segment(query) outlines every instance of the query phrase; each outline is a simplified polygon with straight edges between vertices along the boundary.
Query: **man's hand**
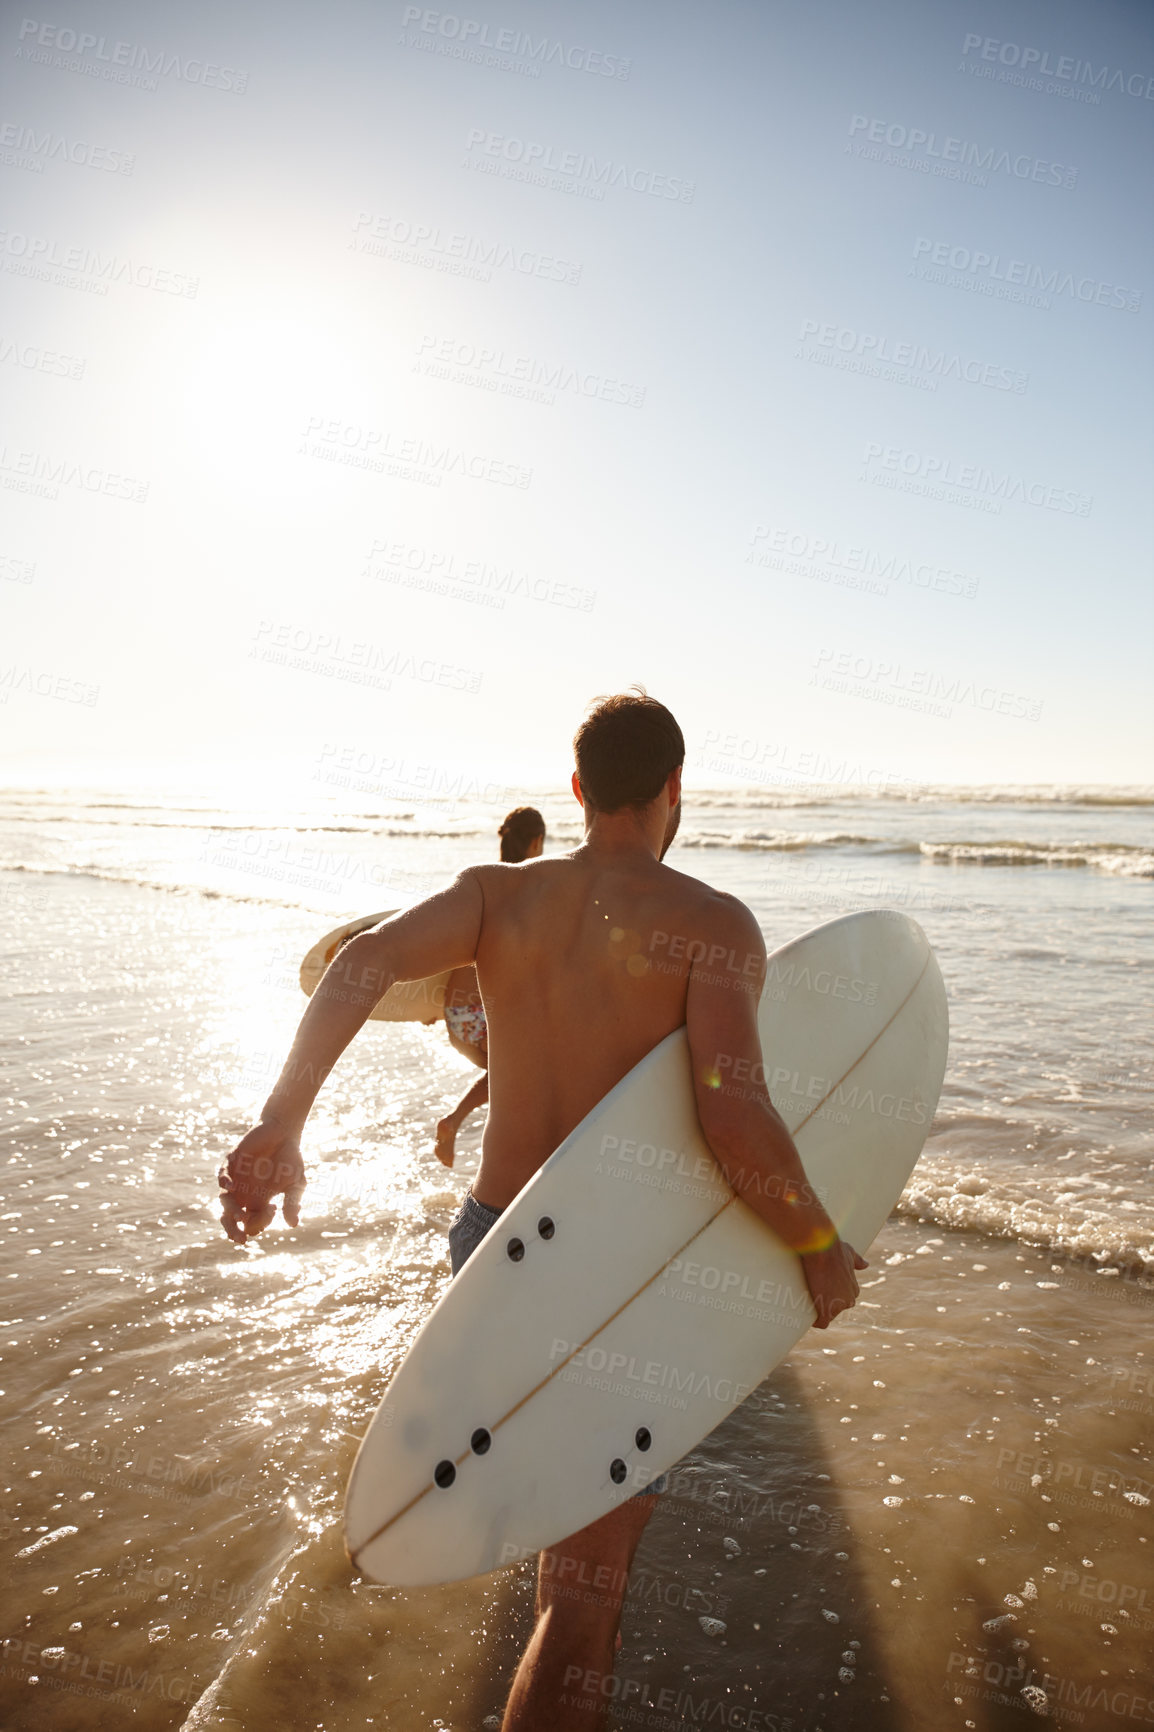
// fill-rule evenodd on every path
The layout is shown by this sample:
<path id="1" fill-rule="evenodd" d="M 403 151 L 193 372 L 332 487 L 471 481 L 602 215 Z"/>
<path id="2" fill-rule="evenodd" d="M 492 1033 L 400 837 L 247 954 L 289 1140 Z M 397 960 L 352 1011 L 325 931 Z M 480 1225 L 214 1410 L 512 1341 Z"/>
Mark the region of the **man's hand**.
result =
<path id="1" fill-rule="evenodd" d="M 240 1245 L 257 1236 L 276 1216 L 276 1206 L 270 1199 L 283 1192 L 283 1212 L 286 1223 L 294 1228 L 299 1222 L 300 1203 L 307 1182 L 298 1140 L 279 1124 L 267 1119 L 251 1129 L 218 1171 L 222 1224 L 229 1238 Z"/>
<path id="2" fill-rule="evenodd" d="M 814 1328 L 825 1329 L 843 1311 L 853 1307 L 860 1292 L 855 1271 L 865 1269 L 870 1265 L 846 1242 L 838 1238 L 828 1249 L 801 1256 L 802 1267 L 817 1313 Z"/>

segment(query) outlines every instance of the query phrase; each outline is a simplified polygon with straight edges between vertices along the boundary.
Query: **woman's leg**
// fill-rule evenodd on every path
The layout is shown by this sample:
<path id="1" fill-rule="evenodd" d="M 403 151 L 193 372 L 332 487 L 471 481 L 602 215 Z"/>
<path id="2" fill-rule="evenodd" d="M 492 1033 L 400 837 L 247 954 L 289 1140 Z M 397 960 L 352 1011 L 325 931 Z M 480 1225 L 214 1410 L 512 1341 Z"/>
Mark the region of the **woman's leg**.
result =
<path id="1" fill-rule="evenodd" d="M 487 1041 L 478 1046 L 461 1041 L 449 1031 L 450 1045 L 484 1069 L 484 1073 L 468 1090 L 451 1113 L 436 1123 L 435 1148 L 438 1159 L 450 1169 L 454 1164 L 456 1135 L 465 1119 L 471 1112 L 488 1101 Z"/>
<path id="2" fill-rule="evenodd" d="M 451 1113 L 437 1123 L 435 1145 L 437 1157 L 448 1167 L 452 1168 L 455 1158 L 455 1137 L 465 1118 L 476 1108 L 488 1102 L 488 1075 L 487 1070 L 469 1089 Z"/>

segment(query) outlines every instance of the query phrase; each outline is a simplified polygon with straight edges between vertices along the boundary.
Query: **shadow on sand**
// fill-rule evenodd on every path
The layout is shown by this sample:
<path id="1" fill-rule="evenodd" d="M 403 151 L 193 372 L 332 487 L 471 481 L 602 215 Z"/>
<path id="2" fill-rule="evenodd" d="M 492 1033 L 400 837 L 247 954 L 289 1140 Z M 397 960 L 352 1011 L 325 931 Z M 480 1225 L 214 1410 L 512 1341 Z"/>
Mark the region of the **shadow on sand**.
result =
<path id="1" fill-rule="evenodd" d="M 616 1670 L 612 1725 L 666 1732 L 705 1726 L 754 1726 L 763 1732 L 903 1732 L 909 1724 L 887 1686 L 874 1631 L 870 1593 L 854 1561 L 854 1540 L 837 1491 L 835 1467 L 802 1401 L 798 1376 L 783 1365 L 671 1473 L 670 1489 L 658 1504 L 637 1553 L 622 1621 L 623 1645 Z M 470 1704 L 475 1727 L 501 1710 L 513 1672 L 532 1627 L 532 1573 L 529 1565 L 500 1579 L 495 1616 L 487 1642 L 487 1678 Z"/>

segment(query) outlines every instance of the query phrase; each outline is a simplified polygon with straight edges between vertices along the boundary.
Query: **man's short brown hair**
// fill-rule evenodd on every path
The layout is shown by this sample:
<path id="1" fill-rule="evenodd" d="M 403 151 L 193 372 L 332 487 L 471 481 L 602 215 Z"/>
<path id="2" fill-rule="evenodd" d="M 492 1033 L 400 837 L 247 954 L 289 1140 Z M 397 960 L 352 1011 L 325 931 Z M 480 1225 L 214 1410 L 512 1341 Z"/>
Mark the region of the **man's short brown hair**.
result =
<path id="1" fill-rule="evenodd" d="M 592 809 L 607 813 L 646 806 L 658 796 L 670 773 L 684 763 L 685 745 L 682 731 L 669 709 L 637 687 L 630 691 L 596 699 L 577 731 L 573 742 L 578 778 L 585 801 Z"/>

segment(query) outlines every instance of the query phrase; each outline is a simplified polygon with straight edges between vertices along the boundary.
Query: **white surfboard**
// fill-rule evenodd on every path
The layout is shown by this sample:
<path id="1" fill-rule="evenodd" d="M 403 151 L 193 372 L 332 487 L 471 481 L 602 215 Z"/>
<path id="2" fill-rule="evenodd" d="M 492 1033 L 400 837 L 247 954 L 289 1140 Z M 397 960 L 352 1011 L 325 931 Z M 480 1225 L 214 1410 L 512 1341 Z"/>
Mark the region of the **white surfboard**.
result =
<path id="1" fill-rule="evenodd" d="M 370 1019 L 389 1021 L 417 1021 L 428 1024 L 443 1018 L 445 996 L 451 972 L 447 972 L 415 981 L 397 982 L 382 998 L 370 1013 Z M 393 915 L 397 909 L 362 917 L 344 924 L 328 934 L 308 951 L 300 966 L 300 984 L 306 995 L 311 996 L 330 963 L 345 942 Z"/>
<path id="2" fill-rule="evenodd" d="M 693 1448 L 770 1373 L 812 1323 L 814 1312 L 798 1259 L 727 1185 L 703 1138 L 695 1107 L 685 1030 L 670 1034 L 597 1105 L 520 1192 L 442 1296 L 412 1344 L 363 1440 L 348 1483 L 345 1518 L 347 1550 L 362 1574 L 394 1586 L 442 1582 L 484 1573 L 556 1542 L 603 1515 Z M 874 910 L 832 921 L 772 954 L 758 1016 L 770 1094 L 795 1138 L 809 1176 L 842 1235 L 864 1254 L 902 1191 L 929 1130 L 946 1065 L 946 991 L 922 928 L 901 913 Z M 721 1068 L 722 1087 L 746 1082 Z"/>

